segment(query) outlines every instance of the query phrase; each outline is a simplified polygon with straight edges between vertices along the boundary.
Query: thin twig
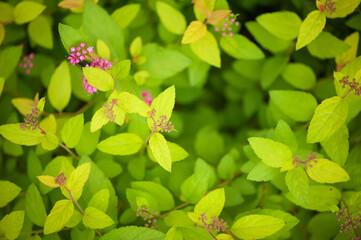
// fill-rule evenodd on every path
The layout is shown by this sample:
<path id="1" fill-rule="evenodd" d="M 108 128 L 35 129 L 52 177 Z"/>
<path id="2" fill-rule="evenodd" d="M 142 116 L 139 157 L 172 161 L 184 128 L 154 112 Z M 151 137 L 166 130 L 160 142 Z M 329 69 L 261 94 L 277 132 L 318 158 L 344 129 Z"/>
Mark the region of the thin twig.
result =
<path id="1" fill-rule="evenodd" d="M 84 216 L 85 214 L 85 212 L 84 211 L 79 204 L 73 197 L 70 190 L 65 186 L 64 187 L 68 192 L 71 198 L 71 199 L 77 206 L 82 213 Z"/>
<path id="2" fill-rule="evenodd" d="M 59 142 L 59 146 L 66 150 L 72 157 L 78 160 L 82 159 L 72 151 L 66 146 Z"/>
<path id="3" fill-rule="evenodd" d="M 348 206 L 343 198 L 340 199 L 341 201 L 345 206 L 347 211 L 348 217 L 349 218 L 351 219 L 350 216 L 351 215 L 349 211 L 349 207 Z M 352 221 L 350 222 L 352 226 L 352 230 L 353 230 L 358 240 L 359 238 L 359 236 L 356 230 L 354 223 Z"/>
<path id="4" fill-rule="evenodd" d="M 224 181 L 219 183 L 215 188 L 218 189 L 216 188 L 221 188 L 229 184 L 235 180 L 236 178 L 242 174 L 242 171 L 240 171 L 236 173 L 231 179 L 227 180 Z"/>

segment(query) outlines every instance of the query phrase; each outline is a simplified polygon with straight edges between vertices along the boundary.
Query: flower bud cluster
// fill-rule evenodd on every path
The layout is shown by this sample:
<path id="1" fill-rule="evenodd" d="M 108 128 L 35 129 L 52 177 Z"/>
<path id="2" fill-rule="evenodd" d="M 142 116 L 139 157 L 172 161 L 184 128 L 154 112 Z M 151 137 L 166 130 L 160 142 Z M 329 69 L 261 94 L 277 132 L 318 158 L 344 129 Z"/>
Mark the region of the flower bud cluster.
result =
<path id="1" fill-rule="evenodd" d="M 31 130 L 36 130 L 38 127 L 41 131 L 41 134 L 45 134 L 45 132 L 41 129 L 38 121 L 39 115 L 39 110 L 35 107 L 31 109 L 32 113 L 28 114 L 27 113 L 25 117 L 23 123 L 20 123 L 20 130 L 21 128 L 24 132 L 26 129 Z"/>
<path id="2" fill-rule="evenodd" d="M 155 210 L 152 214 L 151 212 L 150 214 L 149 209 L 150 211 L 149 207 L 146 207 L 142 206 L 141 208 L 137 208 L 136 216 L 138 217 L 142 217 L 144 221 L 146 221 L 146 223 L 144 225 L 144 227 L 148 227 L 151 229 L 158 229 L 157 223 L 158 211 Z"/>
<path id="3" fill-rule="evenodd" d="M 171 133 L 169 132 L 175 131 L 174 126 L 171 121 L 167 121 L 167 116 L 163 115 L 161 115 L 157 121 L 154 119 L 156 111 L 157 110 L 153 109 L 152 110 L 148 112 L 148 117 L 152 119 L 153 120 L 153 124 L 152 128 L 151 128 L 153 132 L 166 132 Z"/>
<path id="4" fill-rule="evenodd" d="M 236 15 L 233 13 L 232 13 L 228 15 L 230 16 L 225 17 L 224 21 L 222 21 L 221 26 L 216 27 L 213 29 L 217 32 L 220 32 L 222 37 L 229 35 L 229 36 L 233 36 L 234 35 L 233 30 L 233 25 L 238 26 L 239 26 L 240 23 L 237 20 L 236 22 L 237 15 Z"/>
<path id="5" fill-rule="evenodd" d="M 102 107 L 105 108 L 104 113 L 105 115 L 111 122 L 115 120 L 116 116 L 114 113 L 113 107 L 116 106 L 118 106 L 118 99 L 112 99 L 108 104 L 108 102 L 103 105 Z"/>
<path id="6" fill-rule="evenodd" d="M 305 166 L 305 170 L 309 169 L 307 168 L 311 168 L 314 166 L 311 164 L 316 163 L 317 163 L 317 154 L 311 152 L 307 157 L 306 155 L 305 161 L 301 161 L 299 153 L 296 157 L 293 156 L 292 158 L 294 159 L 293 163 L 297 169 L 299 163 Z"/>
<path id="7" fill-rule="evenodd" d="M 208 221 L 208 217 L 207 219 L 206 213 L 202 213 L 200 218 L 199 219 L 203 224 L 205 226 L 198 225 L 196 222 L 194 226 L 199 227 L 204 229 L 208 231 L 209 232 L 215 231 L 216 232 L 224 232 L 227 228 L 227 222 L 226 222 L 222 219 L 221 219 L 216 216 L 211 217 L 211 220 L 209 224 L 207 223 Z"/>
<path id="8" fill-rule="evenodd" d="M 30 74 L 32 67 L 33 69 L 34 63 L 31 61 L 34 57 L 34 53 L 30 53 L 28 56 L 24 56 L 22 60 L 22 61 L 19 62 L 19 67 L 22 68 L 26 69 L 26 74 Z"/>
<path id="9" fill-rule="evenodd" d="M 336 211 L 335 215 L 338 216 L 337 221 L 340 222 L 340 228 L 339 232 L 342 233 L 349 234 L 356 230 L 358 225 L 361 223 L 361 215 L 359 214 L 355 215 L 351 213 L 350 215 L 348 207 L 347 205 L 346 207 L 342 208 L 337 212 Z M 357 238 L 354 239 L 356 240 L 360 239 L 359 237 Z"/>
<path id="10" fill-rule="evenodd" d="M 319 9 L 323 12 L 325 12 L 325 11 L 329 13 L 330 14 L 334 13 L 336 10 L 335 4 L 336 2 L 332 0 L 325 0 L 327 1 L 323 4 L 319 1 L 317 1 L 317 5 Z"/>
<path id="11" fill-rule="evenodd" d="M 66 183 L 67 177 L 66 179 L 65 174 L 64 172 L 60 174 L 59 174 L 56 179 L 55 182 L 56 183 L 60 185 L 60 186 L 64 186 Z"/>
<path id="12" fill-rule="evenodd" d="M 346 85 L 350 87 L 350 88 L 349 92 L 345 95 L 346 97 L 350 91 L 351 92 L 353 90 L 355 91 L 355 95 L 360 96 L 361 92 L 361 87 L 359 87 L 359 83 L 355 81 L 357 80 L 354 77 L 352 81 L 349 81 L 349 76 L 347 76 L 345 77 L 341 80 L 339 82 L 344 85 L 341 87 L 345 88 Z"/>

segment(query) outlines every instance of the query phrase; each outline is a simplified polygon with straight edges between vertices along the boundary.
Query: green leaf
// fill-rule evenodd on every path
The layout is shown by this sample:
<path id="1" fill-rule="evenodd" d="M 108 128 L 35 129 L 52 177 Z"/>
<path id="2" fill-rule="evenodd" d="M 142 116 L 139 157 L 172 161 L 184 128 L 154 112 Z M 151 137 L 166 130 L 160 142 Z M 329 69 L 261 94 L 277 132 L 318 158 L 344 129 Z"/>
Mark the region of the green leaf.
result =
<path id="1" fill-rule="evenodd" d="M 88 207 L 93 207 L 103 212 L 106 212 L 108 208 L 109 202 L 109 190 L 107 189 L 103 189 L 99 191 L 89 200 Z"/>
<path id="2" fill-rule="evenodd" d="M 159 208 L 158 203 L 154 197 L 148 193 L 146 192 L 128 188 L 126 190 L 126 196 L 131 208 L 132 208 L 135 212 L 137 208 L 145 207 L 149 207 L 149 211 L 151 212 L 155 211 L 159 211 Z"/>
<path id="3" fill-rule="evenodd" d="M 42 198 L 39 191 L 35 185 L 31 184 L 28 188 L 26 193 L 25 200 L 25 208 L 27 217 L 29 218 L 31 222 L 39 226 L 43 227 L 47 216 L 44 203 L 43 202 Z"/>
<path id="4" fill-rule="evenodd" d="M 277 37 L 282 39 L 289 40 L 293 40 L 298 36 L 300 27 L 303 21 L 298 17 L 296 13 L 287 11 L 281 11 L 283 12 L 264 13 L 266 14 L 259 15 L 256 19 L 257 22 L 268 31 Z"/>
<path id="5" fill-rule="evenodd" d="M 322 148 L 326 151 L 327 155 L 335 162 L 342 166 L 346 163 L 348 157 L 349 149 L 349 140 L 348 142 L 349 135 L 348 130 L 346 125 L 342 125 L 332 136 L 322 141 L 321 142 Z"/>
<path id="6" fill-rule="evenodd" d="M 131 42 L 129 52 L 130 50 L 130 53 L 133 58 L 139 56 L 141 54 L 143 45 L 142 40 L 143 39 L 139 36 L 137 37 Z"/>
<path id="7" fill-rule="evenodd" d="M 166 170 L 170 172 L 171 172 L 171 163 L 172 165 L 171 155 L 165 139 L 163 135 L 159 133 L 156 132 L 150 137 L 149 142 L 149 147 L 155 159 L 160 165 L 162 167 Z"/>
<path id="8" fill-rule="evenodd" d="M 133 226 L 126 226 L 128 227 L 123 227 L 116 229 L 113 230 L 109 232 L 102 237 L 102 240 L 111 240 L 115 239 L 130 240 L 164 240 L 165 236 L 165 234 L 159 231 L 150 229 L 149 228 Z"/>
<path id="9" fill-rule="evenodd" d="M 43 184 L 47 186 L 52 188 L 56 188 L 60 186 L 58 183 L 55 183 L 56 178 L 54 176 L 44 175 L 39 175 L 41 176 L 37 176 L 37 179 Z"/>
<path id="10" fill-rule="evenodd" d="M 13 21 L 14 17 L 14 12 L 13 14 L 14 9 L 12 5 L 6 2 L 0 2 L 0 12 L 2 13 L 0 17 L 0 23 L 9 22 Z"/>
<path id="11" fill-rule="evenodd" d="M 73 228 L 79 224 L 82 219 L 82 215 L 79 211 L 75 210 L 74 210 L 73 214 L 70 219 L 65 225 L 65 227 L 72 228 Z"/>
<path id="12" fill-rule="evenodd" d="M 248 140 L 252 148 L 258 157 L 266 164 L 272 167 L 282 167 L 286 162 L 291 161 L 292 161 L 292 153 L 288 146 L 285 145 L 281 143 L 273 141 L 274 140 L 258 137 L 250 137 L 252 138 L 248 138 Z"/>
<path id="13" fill-rule="evenodd" d="M 306 19 L 302 22 L 299 33 L 296 46 L 296 50 L 298 50 L 309 44 L 311 42 L 321 33 L 326 23 L 326 18 L 325 14 L 318 10 L 313 11 L 307 15 Z"/>
<path id="14" fill-rule="evenodd" d="M 32 1 L 23 1 L 19 3 L 15 6 L 14 12 L 15 22 L 18 24 L 23 24 L 30 21 L 34 19 L 38 16 L 45 10 L 46 6 Z"/>
<path id="15" fill-rule="evenodd" d="M 5 81 L 5 78 L 4 77 L 0 77 L 0 96 L 1 96 Z"/>
<path id="16" fill-rule="evenodd" d="M 90 85 L 100 90 L 105 92 L 113 89 L 114 85 L 114 80 L 112 76 L 110 74 L 103 70 L 98 68 L 90 67 L 84 67 L 83 70 L 84 75 Z"/>
<path id="17" fill-rule="evenodd" d="M 88 179 L 90 171 L 91 165 L 90 163 L 85 163 L 80 165 L 71 173 L 71 174 L 67 182 L 67 186 L 68 188 L 72 193 L 76 193 L 81 192 L 84 186 L 84 185 Z"/>
<path id="18" fill-rule="evenodd" d="M 105 228 L 114 224 L 114 221 L 107 215 L 103 212 L 93 207 L 87 207 L 85 210 L 85 214 L 83 217 L 83 224 L 88 227 L 92 229 L 101 229 Z"/>
<path id="19" fill-rule="evenodd" d="M 70 219 L 73 214 L 74 210 L 74 206 L 72 201 L 70 200 L 60 200 L 55 203 L 49 215 L 47 216 L 44 227 L 44 234 L 47 235 L 56 232 L 60 231 L 64 226 Z"/>
<path id="20" fill-rule="evenodd" d="M 15 184 L 8 181 L 0 181 L 0 207 L 4 207 L 5 206 L 10 202 L 21 192 L 21 188 L 20 188 L 16 185 Z"/>
<path id="21" fill-rule="evenodd" d="M 184 181 L 183 182 L 181 186 L 181 195 L 184 199 L 192 204 L 196 204 L 204 195 L 206 192 L 208 188 L 208 181 L 210 173 L 207 171 L 202 172 L 204 173 L 193 174 L 190 176 Z"/>
<path id="22" fill-rule="evenodd" d="M 331 98 L 325 99 L 316 109 L 313 116 L 308 129 L 307 140 L 308 143 L 313 143 L 323 141 L 331 136 L 342 126 L 346 119 L 348 114 L 348 103 L 340 97 L 336 96 Z"/>
<path id="23" fill-rule="evenodd" d="M 227 180 L 232 179 L 235 173 L 236 169 L 235 161 L 232 155 L 230 154 L 226 154 L 226 155 L 222 157 L 217 167 L 217 171 L 220 178 L 224 180 Z"/>
<path id="24" fill-rule="evenodd" d="M 14 211 L 4 217 L 3 218 L 0 222 L 0 232 L 4 233 L 6 239 L 11 240 L 17 239 L 23 226 L 25 212 L 23 211 Z"/>
<path id="25" fill-rule="evenodd" d="M 281 219 L 274 217 L 263 215 L 253 214 L 255 215 L 250 215 L 242 217 L 235 222 L 234 223 L 231 228 L 231 232 L 236 236 L 243 239 L 259 239 L 267 237 L 272 235 L 281 229 L 285 225 L 285 221 Z"/>
<path id="26" fill-rule="evenodd" d="M 317 106 L 317 102 L 315 98 L 312 94 L 300 91 L 284 90 L 273 90 L 269 92 L 271 100 L 280 110 L 283 113 L 292 119 L 296 121 L 305 122 L 310 120 L 314 111 Z"/>
<path id="27" fill-rule="evenodd" d="M 130 93 L 126 92 L 120 92 L 118 96 L 118 100 L 119 106 L 124 112 L 129 113 L 137 113 L 143 117 L 147 117 L 150 110 L 149 106 L 142 100 L 140 99 L 136 96 Z M 171 99 L 166 99 L 171 101 Z M 164 99 L 163 99 L 161 100 L 166 100 Z"/>
<path id="28" fill-rule="evenodd" d="M 350 47 L 350 46 L 330 33 L 328 32 L 321 32 L 321 34 L 307 46 L 307 48 L 311 55 L 318 58 L 323 59 L 333 58 L 337 56 L 341 55 L 351 48 Z"/>
<path id="29" fill-rule="evenodd" d="M 354 32 L 345 38 L 344 42 L 352 47 L 347 51 L 341 55 L 337 56 L 336 57 L 336 61 L 337 65 L 343 66 L 351 62 L 356 58 L 359 42 L 360 35 L 359 32 Z"/>
<path id="30" fill-rule="evenodd" d="M 168 121 L 170 120 L 174 106 L 175 102 L 175 88 L 173 84 L 161 93 L 153 100 L 149 109 L 155 109 L 155 116 L 153 117 L 155 121 L 159 120 L 160 116 L 164 115 L 166 116 Z M 152 128 L 154 121 L 150 118 L 148 118 L 147 120 L 149 128 L 151 129 L 151 126 Z"/>
<path id="31" fill-rule="evenodd" d="M 220 158 L 224 153 L 225 147 L 225 143 L 223 138 L 218 131 L 211 127 L 207 126 L 199 130 L 196 136 L 196 138 L 194 143 L 194 147 L 198 155 L 208 161 L 213 163 L 217 163 Z"/>
<path id="32" fill-rule="evenodd" d="M 169 149 L 171 156 L 172 162 L 175 162 L 180 161 L 188 157 L 189 156 L 188 152 L 177 144 L 167 141 L 167 145 Z"/>
<path id="33" fill-rule="evenodd" d="M 221 38 L 220 43 L 221 46 L 224 51 L 229 55 L 237 59 L 247 59 L 251 60 L 262 59 L 266 56 L 264 54 L 259 47 L 244 36 L 242 35 L 236 34 L 233 36 L 226 36 Z"/>
<path id="34" fill-rule="evenodd" d="M 48 49 L 52 49 L 53 47 L 53 38 L 50 19 L 42 15 L 40 15 L 40 16 L 33 20 L 32 20 L 28 26 L 28 32 L 31 39 L 37 44 L 43 47 Z"/>
<path id="35" fill-rule="evenodd" d="M 261 85 L 263 89 L 267 89 L 277 78 L 282 72 L 286 65 L 289 61 L 289 58 L 284 56 L 284 55 L 279 54 L 281 55 L 276 55 L 271 57 L 267 59 L 261 71 Z"/>
<path id="36" fill-rule="evenodd" d="M 196 41 L 191 43 L 190 46 L 193 52 L 202 60 L 213 66 L 220 68 L 221 64 L 221 61 L 219 48 L 216 40 L 213 35 L 209 32 L 207 31 L 205 35 L 203 37 Z"/>
<path id="37" fill-rule="evenodd" d="M 117 79 L 122 79 L 126 78 L 129 74 L 131 67 L 131 61 L 128 59 L 124 59 L 126 60 L 121 60 L 121 61 L 114 65 L 113 66 L 111 70 L 112 75 Z"/>
<path id="38" fill-rule="evenodd" d="M 201 216 L 201 214 L 205 213 L 209 221 L 207 222 L 210 222 L 212 217 L 218 217 L 221 213 L 223 209 L 225 201 L 225 193 L 223 188 L 219 188 L 221 189 L 217 189 L 210 192 L 205 196 L 195 205 L 194 210 L 194 214 L 197 222 Z"/>
<path id="39" fill-rule="evenodd" d="M 105 139 L 98 144 L 97 147 L 102 152 L 114 155 L 119 155 L 121 156 L 134 154 L 140 150 L 144 143 L 142 139 L 137 135 L 132 133 L 121 133 L 116 135 Z"/>
<path id="40" fill-rule="evenodd" d="M 94 114 L 91 120 L 91 132 L 94 132 L 100 129 L 109 122 L 109 118 L 106 117 L 104 113 L 104 108 L 99 108 Z"/>
<path id="41" fill-rule="evenodd" d="M 97 54 L 98 54 L 100 58 L 106 59 L 110 59 L 110 52 L 109 48 L 105 42 L 100 39 L 98 39 L 96 44 Z"/>
<path id="42" fill-rule="evenodd" d="M 78 143 L 75 148 L 78 154 L 80 155 L 85 154 L 89 155 L 93 153 L 96 149 L 97 145 L 99 141 L 100 133 L 100 131 L 92 132 L 90 130 L 90 122 L 89 122 L 84 125 L 81 137 Z"/>
<path id="43" fill-rule="evenodd" d="M 275 168 L 271 167 L 267 165 L 262 162 L 260 162 L 248 173 L 247 178 L 249 180 L 259 182 L 263 181 L 267 181 L 271 180 L 279 175 L 279 170 Z"/>
<path id="44" fill-rule="evenodd" d="M 291 46 L 291 41 L 282 39 L 275 36 L 262 27 L 260 24 L 255 21 L 250 21 L 245 23 L 245 25 L 248 30 L 262 47 L 272 52 L 273 53 L 278 53 L 283 52 L 290 48 Z"/>
<path id="45" fill-rule="evenodd" d="M 300 63 L 289 63 L 285 68 L 281 74 L 284 80 L 286 81 L 296 88 L 303 90 L 308 90 L 312 89 L 316 82 L 316 76 L 312 69 L 312 68 L 307 65 Z"/>
<path id="46" fill-rule="evenodd" d="M 12 74 L 14 70 L 18 65 L 22 52 L 22 47 L 20 46 L 10 46 L 0 51 L 0 77 L 4 77 L 6 79 Z"/>
<path id="47" fill-rule="evenodd" d="M 27 174 L 29 178 L 32 182 L 36 182 L 37 180 L 36 176 L 38 176 L 42 174 L 43 170 L 43 168 L 41 163 L 39 159 L 33 150 L 30 150 L 27 157 L 27 163 L 26 167 L 27 169 Z"/>
<path id="48" fill-rule="evenodd" d="M 57 148 L 59 143 L 59 140 L 57 136 L 51 133 L 48 133 L 43 137 L 42 142 L 42 148 L 45 150 L 51 151 Z"/>
<path id="49" fill-rule="evenodd" d="M 206 35 L 207 31 L 207 26 L 200 21 L 192 21 L 188 26 L 186 30 L 182 39 L 182 44 L 187 44 L 192 43 L 197 41 Z"/>
<path id="50" fill-rule="evenodd" d="M 161 1 L 157 1 L 156 4 L 156 10 L 161 22 L 169 32 L 180 35 L 183 34 L 186 28 L 186 20 L 182 13 L 178 10 L 167 4 Z"/>
<path id="51" fill-rule="evenodd" d="M 177 51 L 165 48 L 153 43 L 146 45 L 143 49 L 141 56 L 146 57 L 147 61 L 143 64 L 139 66 L 139 69 L 148 71 L 150 73 L 150 77 L 158 79 L 165 79 L 171 77 L 187 68 L 191 64 L 191 60 L 183 54 Z"/>
<path id="52" fill-rule="evenodd" d="M 335 12 L 331 13 L 325 12 L 323 13 L 329 18 L 343 18 L 352 13 L 357 7 L 360 3 L 361 1 L 359 0 L 336 0 L 335 3 L 334 8 L 336 8 Z"/>
<path id="53" fill-rule="evenodd" d="M 130 25 L 130 23 L 134 20 L 138 13 L 141 8 L 141 5 L 139 4 L 128 4 L 114 11 L 112 15 L 110 16 L 114 19 L 121 29 L 123 29 Z"/>
<path id="54" fill-rule="evenodd" d="M 24 130 L 20 129 L 20 127 L 19 123 L 14 123 L 16 124 L 9 124 L 0 126 L 0 133 L 3 137 L 16 144 L 30 146 L 36 145 L 42 142 L 43 136 L 38 128 L 34 130 L 30 130 L 28 129 Z"/>
<path id="55" fill-rule="evenodd" d="M 275 129 L 274 139 L 278 142 L 282 143 L 286 145 L 291 149 L 292 153 L 295 153 L 298 148 L 298 143 L 295 135 L 290 127 L 287 123 L 282 120 L 280 120 L 277 125 Z"/>
<path id="56" fill-rule="evenodd" d="M 161 185 L 157 183 L 148 181 L 140 181 L 136 182 L 131 182 L 131 185 L 133 189 L 139 190 L 147 193 L 151 195 L 155 198 L 158 203 L 159 209 L 161 211 L 165 211 L 170 210 L 175 207 L 173 206 L 175 205 L 174 201 L 173 196 L 170 191 Z"/>
<path id="57" fill-rule="evenodd" d="M 70 100 L 71 96 L 71 79 L 68 64 L 66 61 L 63 61 L 56 69 L 51 78 L 48 89 L 48 96 L 51 104 L 54 108 L 60 112 L 67 106 Z"/>
<path id="58" fill-rule="evenodd" d="M 82 25 L 84 32 L 89 38 L 94 45 L 97 41 L 99 39 L 103 40 L 109 48 L 111 52 L 111 56 L 114 58 L 123 58 L 125 54 L 124 49 L 124 38 L 123 33 L 114 19 L 110 17 L 105 9 L 91 1 L 86 1 L 84 10 L 83 14 Z"/>
<path id="59" fill-rule="evenodd" d="M 63 126 L 63 127 L 61 131 L 61 137 L 65 144 L 70 148 L 74 148 L 78 143 L 80 139 L 83 130 L 84 122 L 84 118 L 83 114 L 79 114 L 75 116 L 68 119 Z"/>
<path id="60" fill-rule="evenodd" d="M 87 36 L 82 32 L 79 30 L 67 25 L 59 23 L 58 27 L 59 31 L 59 36 L 60 34 L 61 41 L 65 49 L 69 54 L 71 47 L 75 46 L 82 42 L 87 43 L 88 43 L 89 46 L 89 41 Z"/>
<path id="61" fill-rule="evenodd" d="M 303 204 L 307 204 L 309 197 L 309 180 L 303 168 L 299 167 L 296 167 L 287 172 L 285 179 L 286 183 L 286 184 L 289 190 L 299 203 Z"/>
<path id="62" fill-rule="evenodd" d="M 307 169 L 307 173 L 311 179 L 312 179 L 317 182 L 322 183 L 330 183 L 345 182 L 350 180 L 350 178 L 347 172 L 341 167 L 337 164 L 333 162 L 323 158 L 319 158 L 315 160 L 318 161 L 313 163 Z"/>

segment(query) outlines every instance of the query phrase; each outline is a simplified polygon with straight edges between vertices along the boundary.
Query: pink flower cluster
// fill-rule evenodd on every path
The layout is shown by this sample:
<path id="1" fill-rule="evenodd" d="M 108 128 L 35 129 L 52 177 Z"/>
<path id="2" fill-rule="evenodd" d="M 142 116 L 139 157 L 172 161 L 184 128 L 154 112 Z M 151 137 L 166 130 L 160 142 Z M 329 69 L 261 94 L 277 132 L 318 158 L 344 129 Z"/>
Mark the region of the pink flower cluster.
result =
<path id="1" fill-rule="evenodd" d="M 236 15 L 232 13 L 229 16 L 225 17 L 223 24 L 222 22 L 222 27 L 216 27 L 213 29 L 217 32 L 221 31 L 221 34 L 223 37 L 227 35 L 232 36 L 234 35 L 232 26 L 233 24 L 237 26 L 239 26 L 240 23 L 237 20 L 236 22 L 237 15 Z"/>
<path id="2" fill-rule="evenodd" d="M 151 93 L 148 91 L 143 91 L 143 89 L 141 94 L 144 101 L 148 106 L 151 106 L 151 104 L 153 100 L 152 96 L 151 98 Z"/>
<path id="3" fill-rule="evenodd" d="M 322 12 L 327 11 L 330 15 L 334 12 L 336 11 L 336 7 L 334 7 L 335 3 L 333 0 L 326 0 L 325 4 L 322 4 L 321 2 L 319 9 L 320 7 L 320 9 Z"/>
<path id="4" fill-rule="evenodd" d="M 19 67 L 22 68 L 26 69 L 26 74 L 28 74 L 29 75 L 31 71 L 31 67 L 32 69 L 34 65 L 32 61 L 31 61 L 34 57 L 34 53 L 30 53 L 28 56 L 24 56 L 23 60 L 21 61 L 23 62 L 19 62 Z"/>
<path id="5" fill-rule="evenodd" d="M 153 120 L 153 125 L 151 128 L 153 132 L 165 132 L 169 133 L 173 131 L 177 131 L 174 129 L 174 125 L 169 121 L 168 120 L 167 116 L 163 115 L 161 115 L 157 121 L 154 119 L 156 111 L 154 108 L 152 110 L 148 112 L 148 114 L 149 118 Z"/>
<path id="6" fill-rule="evenodd" d="M 349 91 L 346 94 L 343 98 L 345 98 L 348 94 L 354 90 L 355 91 L 355 95 L 360 96 L 361 94 L 361 87 L 359 87 L 359 83 L 355 81 L 357 80 L 354 77 L 352 81 L 349 81 L 349 76 L 347 76 L 343 78 L 343 79 L 339 81 L 339 82 L 344 85 L 341 87 L 345 88 L 346 85 L 350 87 Z"/>
<path id="7" fill-rule="evenodd" d="M 112 65 L 109 61 L 105 59 L 100 59 L 99 57 L 90 64 L 92 65 L 86 64 L 86 67 L 90 67 L 99 68 L 103 70 L 107 70 L 112 67 Z M 90 85 L 84 75 L 83 80 L 83 85 L 85 89 L 88 93 L 92 94 L 96 92 L 97 92 L 97 88 L 94 87 Z"/>
<path id="8" fill-rule="evenodd" d="M 349 212 L 349 210 L 348 206 L 345 207 L 340 209 L 339 212 L 336 212 L 335 215 L 338 216 L 337 221 L 340 222 L 340 228 L 339 232 L 342 233 L 349 234 L 353 232 L 353 230 L 357 229 L 357 226 L 360 225 L 361 221 L 361 215 L 359 214 L 355 215 Z M 359 237 L 355 239 L 360 239 Z"/>
<path id="9" fill-rule="evenodd" d="M 149 207 L 145 207 L 143 206 L 140 208 L 135 209 L 137 210 L 136 216 L 138 217 L 142 217 L 145 222 L 146 220 L 144 227 L 148 227 L 151 229 L 158 229 L 157 223 L 157 219 L 155 219 L 159 216 L 157 211 L 156 210 L 152 213 L 149 212 Z"/>
<path id="10" fill-rule="evenodd" d="M 304 170 L 305 169 L 306 171 L 308 167 L 312 168 L 313 167 L 312 163 L 317 163 L 317 154 L 311 152 L 305 159 L 305 161 L 303 161 L 300 159 L 300 155 L 298 153 L 297 157 L 293 157 L 294 160 L 293 163 L 297 169 L 299 163 L 305 166 Z"/>
<path id="11" fill-rule="evenodd" d="M 86 59 L 85 57 L 89 52 L 89 54 L 93 52 L 93 47 L 89 46 L 86 50 L 86 44 L 84 43 L 79 43 L 81 44 L 77 47 L 73 46 L 70 50 L 71 52 L 69 55 L 68 59 L 69 59 L 71 64 L 74 65 L 75 65 Z"/>
<path id="12" fill-rule="evenodd" d="M 200 218 L 199 219 L 203 224 L 205 226 L 198 225 L 196 222 L 195 225 L 197 227 L 202 228 L 206 230 L 211 233 L 214 229 L 215 232 L 224 232 L 227 228 L 227 222 L 226 222 L 222 219 L 221 219 L 216 216 L 211 217 L 211 221 L 209 224 L 207 223 L 208 219 L 206 213 L 202 213 Z"/>

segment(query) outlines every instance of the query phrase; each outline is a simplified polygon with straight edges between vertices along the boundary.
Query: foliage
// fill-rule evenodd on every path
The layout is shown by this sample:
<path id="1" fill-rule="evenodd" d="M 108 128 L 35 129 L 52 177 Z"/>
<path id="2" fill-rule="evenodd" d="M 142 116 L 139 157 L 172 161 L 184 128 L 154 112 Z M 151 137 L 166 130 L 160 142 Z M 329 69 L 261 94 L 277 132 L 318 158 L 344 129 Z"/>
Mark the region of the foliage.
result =
<path id="1" fill-rule="evenodd" d="M 252 0 L 247 1 L 225 0 L 199 0 L 185 1 L 165 0 L 127 1 L 105 0 L 69 0 L 55 1 L 33 0 L 7 0 L 0 2 L 0 239 L 82 239 L 123 240 L 300 239 L 360 239 L 361 233 L 361 127 L 361 58 L 358 54 L 360 25 L 359 0 Z"/>

